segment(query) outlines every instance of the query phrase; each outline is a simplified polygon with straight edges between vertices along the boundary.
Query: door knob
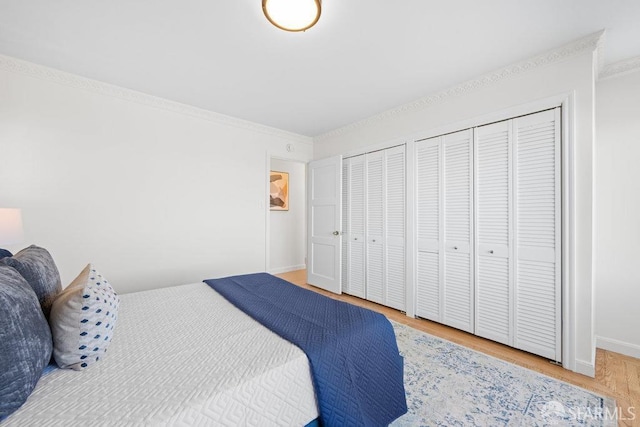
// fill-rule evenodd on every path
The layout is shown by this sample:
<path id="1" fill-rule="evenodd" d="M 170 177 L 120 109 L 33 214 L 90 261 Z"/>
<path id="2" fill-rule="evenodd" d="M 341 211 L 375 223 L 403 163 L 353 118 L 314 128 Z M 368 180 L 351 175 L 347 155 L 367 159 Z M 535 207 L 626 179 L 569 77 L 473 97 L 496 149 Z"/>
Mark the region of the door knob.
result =
<path id="1" fill-rule="evenodd" d="M 453 249 L 455 250 L 458 250 L 458 247 L 456 246 L 455 245 Z"/>
<path id="2" fill-rule="evenodd" d="M 338 231 L 334 231 L 332 234 L 336 236 L 337 236 L 341 233 Z"/>
<path id="3" fill-rule="evenodd" d="M 492 254 L 495 252 L 493 250 L 489 250 L 489 253 Z"/>

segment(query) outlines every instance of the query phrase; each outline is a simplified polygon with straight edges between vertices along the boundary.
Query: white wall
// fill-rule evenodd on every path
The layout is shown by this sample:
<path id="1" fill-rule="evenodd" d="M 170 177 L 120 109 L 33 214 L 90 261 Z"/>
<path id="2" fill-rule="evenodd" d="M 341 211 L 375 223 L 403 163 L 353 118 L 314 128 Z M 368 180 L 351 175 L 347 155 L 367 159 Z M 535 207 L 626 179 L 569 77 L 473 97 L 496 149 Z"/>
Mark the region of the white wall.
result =
<path id="1" fill-rule="evenodd" d="M 408 140 L 456 130 L 452 125 L 457 123 L 468 126 L 479 123 L 492 113 L 511 109 L 543 99 L 560 95 L 570 95 L 572 102 L 572 122 L 568 124 L 574 136 L 575 145 L 574 156 L 575 168 L 573 177 L 574 203 L 576 215 L 575 223 L 571 225 L 575 236 L 573 278 L 570 289 L 575 288 L 574 317 L 575 321 L 574 338 L 565 340 L 563 344 L 570 346 L 575 356 L 564 365 L 592 377 L 595 371 L 595 340 L 593 320 L 592 271 L 592 184 L 593 174 L 592 167 L 594 143 L 594 75 L 595 47 L 575 46 L 582 50 L 579 54 L 571 48 L 558 49 L 556 53 L 534 59 L 485 76 L 442 95 L 436 94 L 431 101 L 404 109 L 400 108 L 391 113 L 372 118 L 342 132 L 333 132 L 314 141 L 314 160 L 342 153 L 355 152 L 367 146 L 376 146 L 392 140 Z M 567 52 L 575 52 L 566 58 Z"/>
<path id="2" fill-rule="evenodd" d="M 306 161 L 312 156 L 310 141 L 253 124 L 224 118 L 213 120 L 193 117 L 170 109 L 194 113 L 193 109 L 147 99 L 139 95 L 16 60 L 16 67 L 0 67 L 0 206 L 22 207 L 25 236 L 24 246 L 34 243 L 50 250 L 61 272 L 63 283 L 68 284 L 88 262 L 93 262 L 121 293 L 198 281 L 212 277 L 265 270 L 267 204 L 267 154 Z M 287 152 L 286 145 L 293 144 L 294 153 Z M 12 60 L 3 57 L 3 65 Z"/>
<path id="3" fill-rule="evenodd" d="M 301 269 L 305 268 L 306 244 L 306 164 L 278 159 L 271 159 L 271 170 L 289 173 L 289 211 L 270 211 L 270 226 L 269 230 L 270 238 L 270 262 L 269 271 L 274 274 Z"/>
<path id="4" fill-rule="evenodd" d="M 640 358 L 640 312 L 637 307 L 640 300 L 640 70 L 632 73 L 599 81 L 596 87 L 596 129 L 597 137 L 596 164 L 596 238 L 595 242 L 596 260 L 595 266 L 596 300 L 596 330 L 598 347 Z"/>

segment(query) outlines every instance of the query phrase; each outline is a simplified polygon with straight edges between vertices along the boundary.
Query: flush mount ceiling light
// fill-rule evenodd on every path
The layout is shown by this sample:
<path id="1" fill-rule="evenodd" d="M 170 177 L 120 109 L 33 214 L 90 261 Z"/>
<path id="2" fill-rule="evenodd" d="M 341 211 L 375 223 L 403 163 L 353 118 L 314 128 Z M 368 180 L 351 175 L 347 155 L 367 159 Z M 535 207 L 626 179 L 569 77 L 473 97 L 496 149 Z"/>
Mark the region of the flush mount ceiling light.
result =
<path id="1" fill-rule="evenodd" d="M 267 19 L 275 26 L 285 31 L 296 32 L 304 31 L 316 24 L 320 17 L 321 11 L 321 0 L 262 0 L 262 5 L 263 11 Z"/>

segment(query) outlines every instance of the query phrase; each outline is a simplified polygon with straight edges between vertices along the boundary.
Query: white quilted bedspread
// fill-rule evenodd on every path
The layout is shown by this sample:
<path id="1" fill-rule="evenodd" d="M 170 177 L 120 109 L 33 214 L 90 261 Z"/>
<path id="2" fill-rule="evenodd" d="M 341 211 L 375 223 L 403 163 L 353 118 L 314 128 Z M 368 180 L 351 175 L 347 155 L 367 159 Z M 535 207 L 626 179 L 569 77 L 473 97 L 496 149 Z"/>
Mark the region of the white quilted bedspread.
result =
<path id="1" fill-rule="evenodd" d="M 193 284 L 131 294 L 120 295 L 121 303 L 113 340 L 102 360 L 84 371 L 56 370 L 43 376 L 25 405 L 6 420 L 1 426 L 50 425 L 71 426 L 164 425 L 267 426 L 271 425 L 302 426 L 318 416 L 308 359 L 300 349 L 279 337 L 238 310 L 204 283 Z"/>

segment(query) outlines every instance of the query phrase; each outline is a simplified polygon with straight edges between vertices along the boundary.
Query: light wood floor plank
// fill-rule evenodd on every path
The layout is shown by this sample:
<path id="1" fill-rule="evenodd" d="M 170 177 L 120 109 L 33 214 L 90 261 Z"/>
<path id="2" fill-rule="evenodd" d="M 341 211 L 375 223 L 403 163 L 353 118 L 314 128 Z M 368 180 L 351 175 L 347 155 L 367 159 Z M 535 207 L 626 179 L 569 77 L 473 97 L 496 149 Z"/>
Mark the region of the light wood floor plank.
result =
<path id="1" fill-rule="evenodd" d="M 592 378 L 573 372 L 552 364 L 546 359 L 433 322 L 421 319 L 413 319 L 396 310 L 345 294 L 337 295 L 306 284 L 306 269 L 276 275 L 290 282 L 337 300 L 344 301 L 380 312 L 390 319 L 422 331 L 503 360 L 538 372 L 615 399 L 621 416 L 618 421 L 619 426 L 640 426 L 640 359 L 630 357 L 597 348 L 596 359 L 596 377 Z"/>

